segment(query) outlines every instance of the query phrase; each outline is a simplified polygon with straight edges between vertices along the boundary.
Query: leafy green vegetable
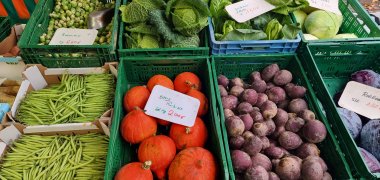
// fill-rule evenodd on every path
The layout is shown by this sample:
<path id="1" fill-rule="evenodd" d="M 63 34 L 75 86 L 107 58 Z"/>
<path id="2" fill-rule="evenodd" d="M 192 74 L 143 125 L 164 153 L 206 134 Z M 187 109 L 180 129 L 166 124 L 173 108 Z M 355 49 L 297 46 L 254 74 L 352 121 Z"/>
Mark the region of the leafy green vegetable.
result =
<path id="1" fill-rule="evenodd" d="M 297 24 L 285 24 L 281 31 L 282 33 L 283 39 L 294 39 L 296 38 L 298 33 L 302 30 L 301 29 Z"/>
<path id="2" fill-rule="evenodd" d="M 175 30 L 186 36 L 192 36 L 198 34 L 203 28 L 207 26 L 208 22 L 208 16 L 210 16 L 210 12 L 206 3 L 202 0 L 170 0 L 167 5 L 165 14 L 168 19 L 172 19 L 173 24 L 175 28 Z"/>
<path id="3" fill-rule="evenodd" d="M 281 36 L 281 31 L 283 27 L 277 19 L 274 19 L 272 20 L 266 25 L 265 30 L 264 30 L 267 35 L 267 39 L 270 40 L 275 40 L 280 38 Z"/>
<path id="4" fill-rule="evenodd" d="M 221 39 L 219 40 L 230 41 L 235 41 L 254 40 L 261 40 L 266 38 L 267 36 L 264 32 L 260 30 L 246 29 L 233 29 L 235 30 L 231 31 L 227 34 Z"/>
<path id="5" fill-rule="evenodd" d="M 287 15 L 292 12 L 299 9 L 309 6 L 309 4 L 307 0 L 265 0 L 269 3 L 277 7 L 271 12 L 279 13 L 280 14 Z"/>
<path id="6" fill-rule="evenodd" d="M 224 7 L 231 4 L 231 1 L 229 0 L 211 0 L 210 3 L 210 12 L 213 17 L 216 16 L 220 16 L 220 11 L 224 11 Z"/>
<path id="7" fill-rule="evenodd" d="M 120 9 L 123 22 L 130 23 L 145 22 L 148 18 L 148 13 L 150 10 L 159 9 L 163 8 L 165 6 L 165 2 L 161 0 L 134 0 L 127 5 L 121 5 L 119 9 Z"/>

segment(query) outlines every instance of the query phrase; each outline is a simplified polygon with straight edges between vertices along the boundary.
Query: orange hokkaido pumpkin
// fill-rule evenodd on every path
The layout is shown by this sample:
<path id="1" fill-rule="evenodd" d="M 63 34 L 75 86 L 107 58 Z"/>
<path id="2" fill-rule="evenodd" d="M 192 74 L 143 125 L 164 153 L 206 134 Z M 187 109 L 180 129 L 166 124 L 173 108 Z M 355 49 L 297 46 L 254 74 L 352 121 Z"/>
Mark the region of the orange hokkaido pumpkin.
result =
<path id="1" fill-rule="evenodd" d="M 207 129 L 202 119 L 201 119 L 197 117 L 193 126 L 191 127 L 187 127 L 182 125 L 176 124 L 172 124 L 170 130 L 170 136 L 173 140 L 175 142 L 176 146 L 179 150 L 191 147 L 202 147 L 205 145 L 208 135 Z"/>
<path id="2" fill-rule="evenodd" d="M 156 119 L 152 117 L 145 114 L 143 110 L 136 108 L 136 109 L 128 113 L 124 118 L 121 124 L 120 130 L 121 130 L 122 137 L 128 142 L 132 144 L 136 144 L 139 143 L 145 139 L 156 134 L 157 130 L 157 124 Z"/>
<path id="3" fill-rule="evenodd" d="M 197 90 L 193 89 L 190 89 L 187 94 L 188 95 L 197 99 L 200 101 L 200 105 L 199 107 L 197 116 L 201 117 L 202 116 L 206 114 L 208 110 L 208 100 L 206 96 L 201 92 Z"/>
<path id="4" fill-rule="evenodd" d="M 192 180 L 196 179 L 209 180 L 215 180 L 217 173 L 217 164 L 214 157 L 211 152 L 201 147 L 190 147 L 192 148 L 187 148 L 181 151 L 176 155 L 169 168 L 168 173 L 169 180 Z"/>
<path id="5" fill-rule="evenodd" d="M 144 109 L 145 106 L 149 98 L 150 94 L 149 90 L 145 87 L 147 86 L 136 86 L 132 88 L 125 94 L 124 99 L 124 106 L 125 110 L 129 112 L 129 111 L 133 110 L 136 106 L 140 108 L 140 109 Z"/>
<path id="6" fill-rule="evenodd" d="M 147 161 L 143 163 L 139 162 L 133 162 L 123 166 L 118 172 L 116 175 L 114 180 L 127 180 L 125 179 L 132 180 L 153 180 L 153 175 L 150 169 L 151 163 L 153 162 L 149 161 Z"/>
<path id="7" fill-rule="evenodd" d="M 195 73 L 188 72 L 184 72 L 177 75 L 174 81 L 174 89 L 177 91 L 185 94 L 186 93 L 191 89 L 201 90 L 201 82 L 197 75 L 193 74 Z"/>
<path id="8" fill-rule="evenodd" d="M 160 119 L 157 119 L 157 122 L 159 125 L 166 126 L 170 125 L 172 123 L 169 121 L 164 120 Z"/>
<path id="9" fill-rule="evenodd" d="M 174 143 L 172 139 L 164 135 L 158 135 L 146 139 L 139 145 L 138 152 L 138 158 L 140 162 L 151 161 L 152 161 L 151 170 L 155 173 L 159 180 L 160 179 L 164 179 L 166 176 L 166 171 L 170 164 L 174 158 L 176 153 L 176 148 Z"/>
<path id="10" fill-rule="evenodd" d="M 157 74 L 159 75 L 154 75 L 154 76 L 150 78 L 147 84 L 147 86 L 150 92 L 151 92 L 155 85 L 160 85 L 170 89 L 174 90 L 174 85 L 171 79 L 164 75 L 163 75 Z"/>

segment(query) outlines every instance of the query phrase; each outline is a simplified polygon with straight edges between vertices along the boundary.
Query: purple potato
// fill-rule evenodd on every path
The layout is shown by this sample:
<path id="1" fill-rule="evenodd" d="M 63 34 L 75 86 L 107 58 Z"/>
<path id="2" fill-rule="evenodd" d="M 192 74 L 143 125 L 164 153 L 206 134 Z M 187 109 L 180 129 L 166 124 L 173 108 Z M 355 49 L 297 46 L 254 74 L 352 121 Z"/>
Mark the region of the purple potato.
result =
<path id="1" fill-rule="evenodd" d="M 242 136 L 246 142 L 247 141 L 249 140 L 247 139 L 253 138 L 251 137 L 256 136 L 250 131 L 245 131 Z"/>
<path id="2" fill-rule="evenodd" d="M 289 112 L 294 113 L 298 113 L 306 109 L 308 109 L 308 106 L 305 100 L 303 99 L 298 98 L 296 99 L 292 99 L 294 100 L 290 101 L 288 108 Z"/>
<path id="3" fill-rule="evenodd" d="M 224 109 L 230 109 L 232 110 L 236 108 L 238 104 L 238 99 L 237 97 L 232 95 L 229 95 L 225 97 L 222 97 L 222 104 Z"/>
<path id="4" fill-rule="evenodd" d="M 263 122 L 264 120 L 263 116 L 262 116 L 261 112 L 257 111 L 254 111 L 250 112 L 250 114 L 251 118 L 252 116 L 253 122 Z"/>
<path id="5" fill-rule="evenodd" d="M 302 86 L 294 85 L 293 87 L 289 88 L 289 87 L 285 90 L 288 96 L 293 99 L 299 98 L 303 98 L 305 95 L 307 90 L 306 88 Z"/>
<path id="6" fill-rule="evenodd" d="M 275 171 L 278 176 L 282 178 L 280 179 L 293 180 L 298 180 L 301 176 L 301 168 L 299 163 L 296 159 L 289 157 L 285 157 L 284 159 L 283 157 L 275 168 Z"/>
<path id="7" fill-rule="evenodd" d="M 269 157 L 273 159 L 279 159 L 283 157 L 284 155 L 284 153 L 282 149 L 276 146 L 272 146 L 270 147 L 269 147 L 264 150 L 264 154 L 265 154 Z"/>
<path id="8" fill-rule="evenodd" d="M 262 80 L 261 77 L 261 76 L 260 72 L 256 71 L 255 71 L 250 74 L 250 78 L 251 82 L 253 82 L 257 80 Z"/>
<path id="9" fill-rule="evenodd" d="M 276 64 L 272 64 L 266 67 L 262 70 L 261 75 L 262 79 L 267 82 L 273 79 L 273 78 L 278 71 L 280 71 L 280 69 L 278 65 Z"/>
<path id="10" fill-rule="evenodd" d="M 241 95 L 244 90 L 244 88 L 240 86 L 234 86 L 230 89 L 229 94 L 237 97 L 239 97 Z"/>
<path id="11" fill-rule="evenodd" d="M 275 84 L 271 82 L 267 82 L 267 85 L 266 90 L 268 90 L 276 86 Z"/>
<path id="12" fill-rule="evenodd" d="M 267 87 L 267 85 L 265 81 L 263 80 L 256 80 L 252 82 L 251 87 L 253 89 L 258 93 L 264 93 L 266 91 Z"/>
<path id="13" fill-rule="evenodd" d="M 323 177 L 324 172 L 319 162 L 317 161 L 304 161 L 302 162 L 301 171 L 301 175 L 303 179 L 308 180 L 321 180 Z"/>
<path id="14" fill-rule="evenodd" d="M 227 132 L 229 135 L 230 136 L 235 137 L 239 136 L 243 134 L 245 128 L 244 123 L 238 116 L 231 116 L 225 121 L 227 130 Z"/>
<path id="15" fill-rule="evenodd" d="M 265 121 L 264 122 L 268 128 L 268 131 L 266 135 L 268 136 L 274 133 L 274 132 L 276 128 L 276 126 L 273 120 L 272 119 L 268 119 Z"/>
<path id="16" fill-rule="evenodd" d="M 278 108 L 282 108 L 282 109 L 286 110 L 290 102 L 290 100 L 288 99 L 284 99 L 286 100 L 281 101 L 277 104 Z"/>
<path id="17" fill-rule="evenodd" d="M 234 78 L 229 81 L 229 85 L 230 87 L 237 86 L 244 87 L 244 81 L 240 78 L 236 77 Z"/>
<path id="18" fill-rule="evenodd" d="M 253 111 L 253 108 L 251 104 L 247 102 L 242 102 L 238 105 L 237 110 L 239 113 L 240 114 L 244 114 L 249 113 Z"/>
<path id="19" fill-rule="evenodd" d="M 337 110 L 341 119 L 342 119 L 344 125 L 349 132 L 352 138 L 355 139 L 358 137 L 362 128 L 362 122 L 359 116 L 354 112 L 347 109 L 341 108 L 337 108 Z"/>
<path id="20" fill-rule="evenodd" d="M 225 88 L 227 88 L 229 83 L 229 79 L 225 76 L 223 75 L 219 75 L 217 79 L 218 83 L 218 85 L 221 85 Z"/>
<path id="21" fill-rule="evenodd" d="M 275 117 L 277 113 L 277 107 L 275 103 L 269 100 L 265 102 L 264 102 L 260 108 L 260 109 L 262 112 L 264 119 L 271 119 Z"/>
<path id="22" fill-rule="evenodd" d="M 285 127 L 286 130 L 289 131 L 296 133 L 304 126 L 305 122 L 302 118 L 297 117 L 295 118 L 289 119 L 286 124 Z"/>
<path id="23" fill-rule="evenodd" d="M 328 172 L 324 172 L 322 180 L 332 180 L 332 177 Z"/>
<path id="24" fill-rule="evenodd" d="M 273 132 L 271 136 L 273 139 L 277 139 L 280 135 L 281 133 L 285 131 L 285 127 L 283 126 L 277 126 L 274 132 L 274 134 Z"/>
<path id="25" fill-rule="evenodd" d="M 233 137 L 229 139 L 229 144 L 231 149 L 241 149 L 241 148 L 245 141 L 243 137 L 241 136 L 236 136 L 238 137 Z"/>
<path id="26" fill-rule="evenodd" d="M 252 162 L 250 157 L 246 152 L 239 150 L 233 150 L 231 153 L 231 158 L 233 166 L 235 172 L 241 173 L 243 172 L 251 166 Z"/>
<path id="27" fill-rule="evenodd" d="M 273 87 L 266 91 L 266 93 L 268 97 L 268 99 L 272 101 L 277 104 L 278 103 L 285 100 L 286 99 L 286 95 L 284 89 L 280 87 L 276 86 L 274 87 Z"/>
<path id="28" fill-rule="evenodd" d="M 264 167 L 260 166 L 251 166 L 246 170 L 244 178 L 246 180 L 269 180 L 269 175 L 267 171 L 266 171 Z"/>
<path id="29" fill-rule="evenodd" d="M 228 92 L 227 91 L 222 85 L 218 85 L 218 86 L 220 92 L 220 96 L 223 97 L 228 96 Z"/>
<path id="30" fill-rule="evenodd" d="M 379 173 L 380 171 L 380 163 L 376 158 L 376 157 L 369 152 L 362 148 L 358 147 L 363 158 L 367 166 L 372 173 Z"/>
<path id="31" fill-rule="evenodd" d="M 277 72 L 276 73 L 274 76 L 273 80 L 274 84 L 279 85 L 277 86 L 282 86 L 287 84 L 292 81 L 292 73 L 290 71 L 286 70 L 281 70 Z"/>
<path id="32" fill-rule="evenodd" d="M 277 174 L 273 172 L 269 172 L 269 180 L 280 180 L 280 178 Z"/>
<path id="33" fill-rule="evenodd" d="M 318 156 L 320 155 L 320 151 L 319 149 L 315 144 L 311 143 L 304 143 L 299 147 L 297 149 L 295 155 L 296 155 L 301 158 L 304 159 L 309 156 Z"/>
<path id="34" fill-rule="evenodd" d="M 327 132 L 326 128 L 324 124 L 318 120 L 313 120 L 311 121 L 307 121 L 305 125 L 303 126 L 302 130 L 302 134 L 305 139 L 309 142 L 313 143 L 317 143 L 321 142 L 326 138 Z"/>
<path id="35" fill-rule="evenodd" d="M 289 131 L 286 131 L 281 133 L 278 139 L 280 145 L 287 150 L 292 150 L 297 148 L 302 144 L 302 140 L 298 135 L 294 133 Z"/>
<path id="36" fill-rule="evenodd" d="M 277 109 L 277 113 L 276 115 L 273 119 L 276 126 L 285 126 L 285 125 L 288 120 L 288 113 L 284 110 L 280 108 Z"/>
<path id="37" fill-rule="evenodd" d="M 301 111 L 298 113 L 298 116 L 306 121 L 313 120 L 315 120 L 315 116 L 314 112 L 313 112 L 310 110 L 306 109 Z"/>
<path id="38" fill-rule="evenodd" d="M 272 168 L 272 164 L 270 159 L 265 155 L 261 153 L 257 153 L 256 155 L 251 157 L 252 162 L 252 166 L 254 167 L 256 166 L 260 166 L 264 167 L 266 171 L 270 171 Z"/>
<path id="39" fill-rule="evenodd" d="M 249 130 L 251 129 L 253 124 L 253 120 L 251 116 L 249 115 L 251 114 L 243 114 L 245 115 L 241 115 L 239 116 L 244 123 L 245 127 L 245 131 Z"/>
<path id="40" fill-rule="evenodd" d="M 255 136 L 252 137 L 246 140 L 243 146 L 242 150 L 247 153 L 251 156 L 254 156 L 262 150 L 262 143 L 259 137 Z"/>
<path id="41" fill-rule="evenodd" d="M 224 115 L 225 119 L 226 119 L 232 116 L 235 116 L 234 112 L 232 110 L 228 109 L 224 109 Z"/>
<path id="42" fill-rule="evenodd" d="M 269 139 L 265 136 L 261 137 L 259 137 L 262 143 L 262 150 L 264 150 L 269 147 L 270 147 L 270 143 Z"/>
<path id="43" fill-rule="evenodd" d="M 266 94 L 262 93 L 258 93 L 258 99 L 255 106 L 260 108 L 264 102 L 268 101 L 268 96 Z"/>
<path id="44" fill-rule="evenodd" d="M 251 104 L 252 106 L 256 104 L 258 97 L 258 96 L 257 92 L 253 89 L 246 89 L 246 91 L 245 89 L 241 95 L 241 100 L 247 102 Z"/>
<path id="45" fill-rule="evenodd" d="M 320 166 L 321 165 L 323 172 L 325 172 L 329 169 L 328 168 L 325 162 L 321 157 L 317 156 L 310 156 L 306 157 L 303 161 L 312 161 L 319 162 Z"/>
<path id="46" fill-rule="evenodd" d="M 266 135 L 268 132 L 268 128 L 265 123 L 261 122 L 263 123 L 254 123 L 253 127 L 252 125 L 252 130 L 253 134 L 254 134 L 260 137 L 265 136 L 266 136 Z"/>

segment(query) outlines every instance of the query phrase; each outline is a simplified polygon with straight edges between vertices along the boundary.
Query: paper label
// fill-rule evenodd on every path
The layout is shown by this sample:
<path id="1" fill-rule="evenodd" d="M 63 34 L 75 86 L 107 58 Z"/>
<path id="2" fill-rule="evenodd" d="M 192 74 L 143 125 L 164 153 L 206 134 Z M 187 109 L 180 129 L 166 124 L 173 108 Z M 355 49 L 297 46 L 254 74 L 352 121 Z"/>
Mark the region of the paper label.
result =
<path id="1" fill-rule="evenodd" d="M 338 14 L 342 14 L 341 13 L 338 6 L 339 2 L 338 0 L 308 0 L 310 8 L 311 7 L 312 7 L 323 10 Z"/>
<path id="2" fill-rule="evenodd" d="M 194 125 L 198 110 L 201 102 L 197 99 L 159 85 L 156 85 L 153 89 L 146 105 L 144 109 L 146 114 L 154 117 L 174 123 L 190 127 Z"/>
<path id="3" fill-rule="evenodd" d="M 340 106 L 347 109 L 355 112 L 358 114 L 362 115 L 371 119 L 379 119 L 380 117 L 380 89 L 375 88 L 370 86 L 359 83 L 357 82 L 351 81 L 347 83 L 347 84 L 338 103 Z"/>
<path id="4" fill-rule="evenodd" d="M 11 125 L 6 128 L 0 131 L 0 140 L 6 144 L 9 145 L 14 141 L 18 139 L 21 135 L 21 132 L 13 125 Z"/>
<path id="5" fill-rule="evenodd" d="M 29 80 L 34 90 L 39 90 L 44 88 L 48 85 L 46 81 L 43 76 L 39 70 L 37 66 L 33 66 L 28 68 L 23 72 L 23 73 L 25 77 Z"/>
<path id="6" fill-rule="evenodd" d="M 270 11 L 274 9 L 276 7 L 269 3 L 264 0 L 245 0 L 226 6 L 225 8 L 229 15 L 236 21 L 240 23 L 246 22 L 247 21 L 253 18 Z"/>
<path id="7" fill-rule="evenodd" d="M 94 29 L 80 29 L 64 28 L 60 28 L 58 29 L 57 29 L 52 39 L 49 44 L 50 45 L 93 45 L 97 36 L 98 31 Z"/>

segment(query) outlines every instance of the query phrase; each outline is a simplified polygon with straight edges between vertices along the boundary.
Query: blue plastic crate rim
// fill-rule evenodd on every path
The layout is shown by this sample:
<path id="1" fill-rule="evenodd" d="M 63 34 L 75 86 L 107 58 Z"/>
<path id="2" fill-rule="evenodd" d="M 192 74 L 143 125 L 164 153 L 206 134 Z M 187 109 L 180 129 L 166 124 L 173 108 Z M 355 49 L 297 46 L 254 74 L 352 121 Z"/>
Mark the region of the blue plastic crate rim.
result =
<path id="1" fill-rule="evenodd" d="M 262 44 L 263 43 L 268 43 L 266 44 L 275 43 L 299 43 L 301 40 L 300 34 L 297 34 L 297 38 L 296 39 L 278 40 L 256 40 L 238 41 L 218 41 L 215 39 L 215 35 L 213 26 L 212 19 L 210 16 L 208 20 L 210 33 L 211 42 L 214 44 L 238 44 L 243 45 L 242 48 L 245 45 L 253 44 L 258 43 Z"/>

